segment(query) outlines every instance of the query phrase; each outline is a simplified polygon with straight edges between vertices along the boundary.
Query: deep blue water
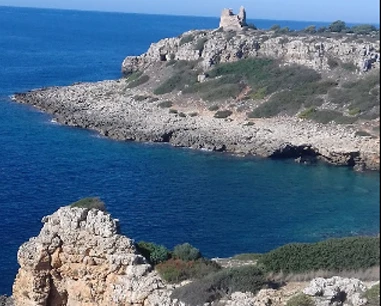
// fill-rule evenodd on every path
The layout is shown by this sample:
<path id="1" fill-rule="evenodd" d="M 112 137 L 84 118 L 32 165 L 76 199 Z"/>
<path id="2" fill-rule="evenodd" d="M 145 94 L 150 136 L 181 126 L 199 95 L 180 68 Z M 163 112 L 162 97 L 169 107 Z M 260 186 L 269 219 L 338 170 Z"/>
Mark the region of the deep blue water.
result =
<path id="1" fill-rule="evenodd" d="M 149 240 L 171 247 L 179 243 L 188 242 L 198 247 L 207 256 L 228 256 L 244 252 L 263 252 L 289 242 L 311 242 L 333 237 L 361 234 L 374 234 L 379 232 L 379 178 L 377 173 L 356 173 L 348 169 L 324 166 L 302 166 L 290 162 L 239 158 L 160 145 L 117 142 L 102 138 L 91 132 L 53 124 L 50 117 L 27 106 L 12 103 L 7 96 L 13 93 L 50 85 L 64 85 L 79 81 L 90 81 L 119 78 L 121 61 L 127 55 L 140 54 L 148 48 L 150 43 L 164 37 L 176 36 L 189 29 L 215 28 L 219 21 L 215 18 L 182 17 L 8 8 L 0 7 L 0 245 L 0 293 L 10 293 L 13 280 L 18 268 L 16 256 L 19 245 L 40 231 L 42 216 L 52 213 L 58 208 L 86 196 L 100 196 L 106 203 L 113 216 L 120 219 L 123 232 L 136 240 Z M 277 23 L 295 28 L 302 28 L 312 23 L 268 21 L 255 22 L 260 27 Z"/>

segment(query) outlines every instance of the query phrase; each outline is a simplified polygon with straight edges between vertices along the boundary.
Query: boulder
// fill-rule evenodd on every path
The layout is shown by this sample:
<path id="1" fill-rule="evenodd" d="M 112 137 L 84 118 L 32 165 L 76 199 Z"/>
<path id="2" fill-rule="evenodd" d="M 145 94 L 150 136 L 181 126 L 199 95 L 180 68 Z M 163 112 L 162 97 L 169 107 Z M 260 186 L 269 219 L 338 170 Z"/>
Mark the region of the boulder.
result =
<path id="1" fill-rule="evenodd" d="M 311 281 L 308 287 L 303 290 L 303 294 L 304 293 L 315 298 L 316 304 L 318 306 L 331 306 L 329 305 L 338 306 L 359 306 L 366 305 L 367 301 L 365 298 L 362 298 L 363 293 L 365 292 L 367 288 L 362 281 L 352 278 L 344 278 L 336 276 L 328 279 L 320 278 L 316 278 Z"/>
<path id="2" fill-rule="evenodd" d="M 18 260 L 20 268 L 13 286 L 13 296 L 16 306 L 52 305 L 57 306 L 80 306 L 125 305 L 134 306 L 167 305 L 177 305 L 172 303 L 161 279 L 144 257 L 137 252 L 133 240 L 118 233 L 118 222 L 106 212 L 94 209 L 64 207 L 48 217 L 44 217 L 42 221 L 44 225 L 39 235 L 25 243 L 20 248 L 18 254 Z"/>

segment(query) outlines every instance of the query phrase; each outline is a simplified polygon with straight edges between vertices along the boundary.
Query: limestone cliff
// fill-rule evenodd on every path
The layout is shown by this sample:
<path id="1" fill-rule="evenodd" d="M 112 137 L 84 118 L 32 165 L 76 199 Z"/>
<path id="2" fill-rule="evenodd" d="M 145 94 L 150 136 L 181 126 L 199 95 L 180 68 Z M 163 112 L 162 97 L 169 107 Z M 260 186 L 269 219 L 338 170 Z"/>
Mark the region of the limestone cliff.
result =
<path id="1" fill-rule="evenodd" d="M 132 240 L 119 234 L 117 221 L 105 212 L 93 209 L 64 207 L 42 220 L 44 224 L 39 236 L 31 239 L 20 247 L 18 254 L 18 261 L 21 266 L 17 275 L 13 288 L 13 295 L 16 306 L 29 306 L 44 305 L 59 306 L 68 305 L 72 306 L 121 305 L 125 306 L 132 305 L 166 305 L 165 294 L 159 290 L 165 287 L 162 281 L 145 258 L 137 253 Z"/>
<path id="2" fill-rule="evenodd" d="M 354 65 L 359 73 L 380 66 L 380 44 L 378 40 L 357 39 L 349 34 L 339 37 L 335 36 L 329 37 L 300 33 L 296 36 L 289 33 L 281 34 L 270 31 L 258 31 L 246 27 L 246 13 L 243 7 L 238 15 L 234 15 L 230 9 L 223 10 L 220 21 L 220 28 L 215 30 L 189 31 L 178 37 L 164 39 L 152 44 L 147 52 L 139 56 L 129 56 L 123 61 L 122 72 L 128 74 L 134 71 L 145 69 L 155 62 L 174 60 L 201 60 L 200 66 L 206 70 L 221 62 L 230 62 L 249 57 L 267 57 L 280 59 L 284 65 L 299 64 L 318 70 L 329 70 L 331 61 Z"/>

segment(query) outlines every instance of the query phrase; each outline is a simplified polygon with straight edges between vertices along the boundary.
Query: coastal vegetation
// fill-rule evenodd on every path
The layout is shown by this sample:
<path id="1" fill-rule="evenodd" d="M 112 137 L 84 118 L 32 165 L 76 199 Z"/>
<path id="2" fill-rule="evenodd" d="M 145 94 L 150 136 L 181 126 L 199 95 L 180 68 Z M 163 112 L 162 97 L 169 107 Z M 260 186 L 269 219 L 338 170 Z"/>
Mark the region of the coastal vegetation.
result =
<path id="1" fill-rule="evenodd" d="M 160 95 L 180 90 L 184 95 L 195 95 L 200 97 L 205 101 L 214 103 L 207 109 L 216 111 L 215 118 L 226 118 L 231 115 L 230 110 L 219 110 L 221 101 L 228 99 L 233 99 L 237 101 L 260 100 L 265 100 L 247 112 L 247 118 L 254 118 L 272 117 L 280 115 L 297 115 L 301 118 L 313 120 L 320 123 L 328 123 L 332 121 L 341 124 L 350 124 L 355 122 L 359 119 L 373 119 L 378 116 L 380 91 L 379 86 L 380 78 L 378 73 L 370 73 L 362 78 L 356 78 L 351 81 L 344 81 L 323 77 L 322 74 L 313 69 L 298 65 L 281 66 L 278 60 L 266 58 L 248 58 L 239 61 L 219 64 L 206 73 L 206 81 L 199 83 L 196 76 L 200 73 L 197 67 L 197 61 L 178 61 L 173 64 L 173 75 L 166 80 L 155 89 L 154 93 Z M 349 72 L 354 69 L 354 65 L 350 63 L 343 63 L 338 59 L 328 57 L 328 63 L 332 69 L 343 69 Z M 326 110 L 322 105 L 328 103 L 330 107 Z"/>
<path id="2" fill-rule="evenodd" d="M 380 284 L 378 283 L 366 291 L 363 296 L 364 297 L 368 300 L 367 305 L 372 306 L 379 306 L 380 304 Z"/>
<path id="3" fill-rule="evenodd" d="M 223 118 L 221 119 L 227 118 L 231 115 L 232 115 L 233 112 L 229 110 L 220 110 L 222 111 L 218 111 L 214 114 L 214 118 L 221 118 L 219 119 Z"/>
<path id="4" fill-rule="evenodd" d="M 104 202 L 98 197 L 86 197 L 70 204 L 70 207 L 76 208 L 74 207 L 82 208 L 93 209 L 97 209 L 102 211 L 106 211 L 106 207 Z"/>
<path id="5" fill-rule="evenodd" d="M 379 265 L 380 261 L 380 239 L 377 237 L 348 237 L 350 238 L 331 239 L 316 243 L 309 244 L 305 243 L 300 243 L 288 244 L 262 255 L 258 260 L 258 264 L 264 268 L 264 270 L 273 272 L 296 273 L 317 270 L 332 270 L 336 271 L 351 270 L 357 270 L 364 269 Z"/>
<path id="6" fill-rule="evenodd" d="M 314 34 L 319 33 L 317 34 L 328 33 L 340 33 L 360 35 L 367 35 L 379 33 L 379 29 L 375 26 L 370 24 L 360 24 L 349 27 L 344 21 L 340 20 L 336 20 L 327 26 L 323 26 L 318 28 L 314 25 L 307 26 L 307 27 L 301 30 L 291 30 L 287 27 L 282 27 L 278 24 L 274 24 L 268 29 L 276 34 L 284 34 L 296 33 L 304 34 L 302 33 L 310 34 Z"/>
<path id="7" fill-rule="evenodd" d="M 145 83 L 150 79 L 148 75 L 141 73 L 143 72 L 138 71 L 133 73 L 126 78 L 127 88 L 133 88 L 141 85 Z"/>
<path id="8" fill-rule="evenodd" d="M 254 266 L 243 266 L 243 267 L 224 269 L 220 271 L 212 273 L 198 280 L 196 280 L 187 285 L 175 289 L 172 294 L 172 298 L 178 299 L 191 306 L 204 305 L 205 303 L 214 301 L 219 299 L 226 295 L 230 294 L 237 291 L 242 292 L 249 292 L 256 293 L 266 285 L 266 280 L 262 271 Z"/>
<path id="9" fill-rule="evenodd" d="M 300 293 L 290 298 L 287 302 L 286 306 L 314 306 L 315 304 L 313 299 L 309 296 L 303 293 Z"/>
<path id="10" fill-rule="evenodd" d="M 223 268 L 216 262 L 203 257 L 199 251 L 188 243 L 176 246 L 173 251 L 166 250 L 161 262 L 156 264 L 155 268 L 164 280 L 170 283 L 179 283 L 186 280 L 191 280 L 191 282 L 174 290 L 172 297 L 180 300 L 191 305 L 199 305 L 219 299 L 224 296 L 236 291 L 257 293 L 260 289 L 280 286 L 285 279 L 297 281 L 306 281 L 318 276 L 331 276 L 341 274 L 351 277 L 355 275 L 372 280 L 378 277 L 378 273 L 371 269 L 379 269 L 380 255 L 380 237 L 348 237 L 350 238 L 331 239 L 315 243 L 294 243 L 285 245 L 264 254 L 247 253 L 234 256 L 232 259 L 248 263 L 242 266 Z M 303 294 L 299 294 L 289 299 L 287 306 L 301 305 L 308 306 L 313 305 L 311 298 Z M 370 305 L 380 305 L 374 304 L 379 294 L 377 286 L 365 292 L 364 296 L 370 300 Z M 163 247 L 150 243 L 138 244 L 152 250 Z"/>

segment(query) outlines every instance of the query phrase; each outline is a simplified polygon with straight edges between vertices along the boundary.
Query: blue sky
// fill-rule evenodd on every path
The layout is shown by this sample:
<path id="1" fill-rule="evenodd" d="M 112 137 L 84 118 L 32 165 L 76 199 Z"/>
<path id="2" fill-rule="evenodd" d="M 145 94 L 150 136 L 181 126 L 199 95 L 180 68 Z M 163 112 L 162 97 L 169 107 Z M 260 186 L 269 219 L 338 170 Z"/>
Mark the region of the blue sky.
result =
<path id="1" fill-rule="evenodd" d="M 223 8 L 233 8 L 236 12 L 241 5 L 245 6 L 247 13 L 249 19 L 303 20 L 314 21 L 332 21 L 340 19 L 349 22 L 372 23 L 379 23 L 379 13 L 380 5 L 379 0 L 319 0 L 315 1 L 305 0 L 210 0 L 193 0 L 189 1 L 173 0 L 60 0 L 0 0 L 0 5 L 72 9 L 127 12 L 138 13 L 160 14 L 183 15 L 206 16 L 219 16 L 220 12 Z"/>

